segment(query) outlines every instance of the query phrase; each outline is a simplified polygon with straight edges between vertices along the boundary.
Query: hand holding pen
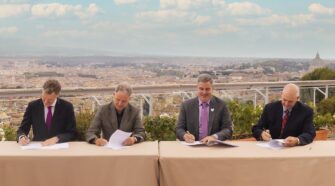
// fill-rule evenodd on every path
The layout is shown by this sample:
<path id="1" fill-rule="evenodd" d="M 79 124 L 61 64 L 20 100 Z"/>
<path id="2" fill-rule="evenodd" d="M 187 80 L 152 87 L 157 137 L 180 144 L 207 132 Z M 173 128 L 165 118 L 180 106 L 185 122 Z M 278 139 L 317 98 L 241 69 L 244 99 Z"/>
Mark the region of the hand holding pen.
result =
<path id="1" fill-rule="evenodd" d="M 193 136 L 189 131 L 186 131 L 186 132 L 183 137 L 186 142 L 189 143 L 193 143 L 195 140 L 194 134 Z"/>
<path id="2" fill-rule="evenodd" d="M 261 136 L 264 141 L 268 141 L 272 140 L 272 138 L 269 130 L 268 129 L 263 131 L 262 130 Z"/>

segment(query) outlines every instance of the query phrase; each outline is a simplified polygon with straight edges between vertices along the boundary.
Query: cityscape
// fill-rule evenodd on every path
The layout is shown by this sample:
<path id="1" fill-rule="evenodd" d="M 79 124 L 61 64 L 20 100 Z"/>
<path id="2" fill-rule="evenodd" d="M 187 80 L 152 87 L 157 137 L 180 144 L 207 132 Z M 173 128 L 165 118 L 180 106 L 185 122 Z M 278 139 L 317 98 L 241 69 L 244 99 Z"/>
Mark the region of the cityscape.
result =
<path id="1" fill-rule="evenodd" d="M 206 185 L 253 186 L 334 186 L 335 146 L 335 0 L 280 0 L 276 1 L 262 0 L 112 0 L 104 1 L 62 0 L 0 0 L 0 186 L 33 186 L 90 186 L 94 185 L 133 186 L 202 186 Z"/>
<path id="2" fill-rule="evenodd" d="M 43 83 L 48 79 L 53 78 L 59 80 L 62 85 L 63 89 L 70 88 L 112 88 L 120 83 L 125 82 L 133 86 L 144 85 L 156 86 L 159 85 L 172 85 L 195 84 L 198 75 L 204 73 L 211 74 L 214 78 L 216 83 L 261 82 L 298 81 L 305 74 L 312 71 L 317 68 L 326 67 L 334 68 L 335 64 L 335 60 L 322 59 L 317 51 L 314 58 L 306 59 L 282 59 L 260 58 L 217 58 L 175 57 L 87 57 L 0 57 L 0 74 L 1 80 L 0 87 L 2 90 L 11 89 L 40 89 Z M 9 96 L 0 100 L 0 106 L 1 110 L 0 119 L 3 122 L 9 122 L 15 126 L 19 125 L 28 102 L 37 97 L 21 97 Z M 151 114 L 155 115 L 166 114 L 178 114 L 179 107 L 184 98 L 179 94 L 162 92 L 162 93 L 151 94 L 153 101 L 152 105 L 153 109 Z M 95 111 L 99 105 L 109 102 L 111 99 L 112 91 L 108 94 L 99 94 L 91 96 L 83 94 L 70 96 L 64 98 L 69 100 L 74 104 L 76 112 L 87 111 Z M 147 115 L 149 111 L 145 104 L 143 95 L 139 94 L 135 94 L 131 102 L 135 105 L 144 109 L 143 114 Z M 253 100 L 253 95 L 244 90 L 231 93 L 230 97 L 243 99 L 243 101 Z"/>

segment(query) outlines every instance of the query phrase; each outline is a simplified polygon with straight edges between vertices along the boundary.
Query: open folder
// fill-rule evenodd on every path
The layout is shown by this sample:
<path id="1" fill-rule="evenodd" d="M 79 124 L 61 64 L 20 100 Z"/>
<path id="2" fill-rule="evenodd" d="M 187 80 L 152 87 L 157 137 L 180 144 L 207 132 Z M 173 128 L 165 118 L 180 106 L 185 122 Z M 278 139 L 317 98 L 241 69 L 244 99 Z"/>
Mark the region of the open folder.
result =
<path id="1" fill-rule="evenodd" d="M 201 143 L 203 142 L 197 141 L 196 141 L 192 143 L 188 143 L 184 141 L 182 141 L 180 142 L 184 145 L 191 146 L 218 146 L 233 147 L 237 147 L 237 145 L 234 145 L 230 143 L 225 141 L 215 140 L 213 141 L 211 141 L 206 144 Z"/>

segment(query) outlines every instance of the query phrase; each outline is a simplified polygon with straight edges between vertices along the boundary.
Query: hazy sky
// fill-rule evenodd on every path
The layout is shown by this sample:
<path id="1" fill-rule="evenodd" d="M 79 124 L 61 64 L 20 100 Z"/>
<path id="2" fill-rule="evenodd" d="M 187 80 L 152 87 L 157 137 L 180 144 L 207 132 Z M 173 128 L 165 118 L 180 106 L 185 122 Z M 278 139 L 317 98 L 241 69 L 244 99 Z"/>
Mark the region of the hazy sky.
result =
<path id="1" fill-rule="evenodd" d="M 104 0 L 97 1 L 75 0 L 54 1 L 46 0 L 41 1 L 19 0 L 0 0 L 0 55 L 4 56 L 19 55 L 152 55 L 185 56 L 248 57 L 313 58 L 318 50 L 322 58 L 335 58 L 335 0 L 253 0 L 247 1 L 225 0 Z"/>

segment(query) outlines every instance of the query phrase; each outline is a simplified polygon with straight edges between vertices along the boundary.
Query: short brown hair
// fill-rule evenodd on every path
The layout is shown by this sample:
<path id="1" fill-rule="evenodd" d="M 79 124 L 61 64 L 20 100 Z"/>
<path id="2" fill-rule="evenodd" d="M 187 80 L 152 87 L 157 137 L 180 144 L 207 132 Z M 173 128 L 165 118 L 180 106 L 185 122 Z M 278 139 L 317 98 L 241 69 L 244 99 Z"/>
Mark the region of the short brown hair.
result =
<path id="1" fill-rule="evenodd" d="M 53 94 L 51 93 L 59 94 L 61 90 L 61 86 L 59 82 L 57 80 L 51 79 L 49 80 L 48 80 L 44 83 L 43 87 L 43 91 L 48 94 Z"/>
<path id="2" fill-rule="evenodd" d="M 213 84 L 213 80 L 211 76 L 208 74 L 200 74 L 198 77 L 198 83 L 203 82 L 201 83 L 205 83 L 210 82 L 210 84 Z"/>

